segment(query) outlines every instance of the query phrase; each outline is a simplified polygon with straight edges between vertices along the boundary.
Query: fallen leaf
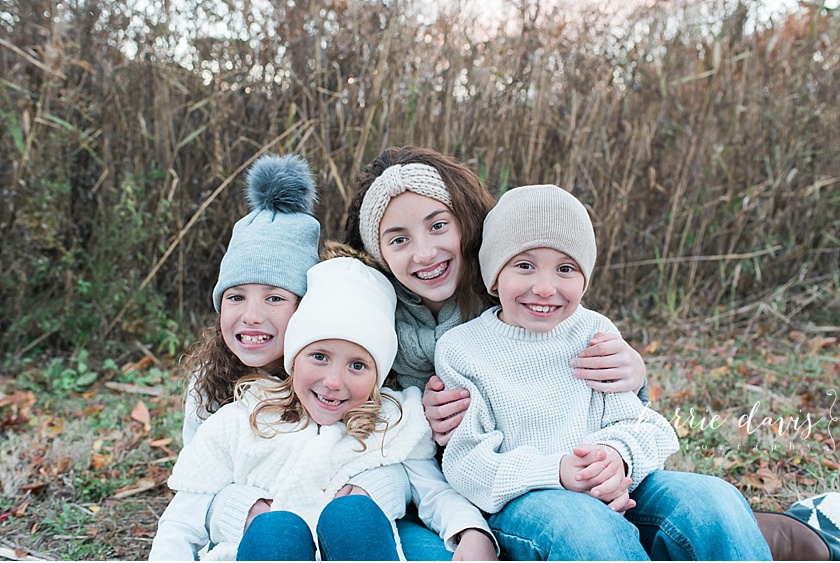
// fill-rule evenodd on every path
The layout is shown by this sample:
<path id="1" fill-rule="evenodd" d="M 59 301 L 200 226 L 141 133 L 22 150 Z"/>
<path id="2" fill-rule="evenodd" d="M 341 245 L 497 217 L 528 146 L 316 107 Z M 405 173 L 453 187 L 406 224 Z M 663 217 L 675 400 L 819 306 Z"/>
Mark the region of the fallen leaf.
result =
<path id="1" fill-rule="evenodd" d="M 662 395 L 662 387 L 658 385 L 652 385 L 648 387 L 648 397 L 651 402 L 654 402 L 660 399 Z"/>
<path id="2" fill-rule="evenodd" d="M 14 517 L 21 518 L 25 516 L 28 507 L 31 501 L 27 500 L 22 504 L 12 509 L 12 514 Z"/>
<path id="3" fill-rule="evenodd" d="M 114 492 L 113 498 L 118 499 L 129 497 L 152 489 L 158 486 L 154 479 L 142 478 L 135 483 L 121 488 Z"/>
<path id="4" fill-rule="evenodd" d="M 82 416 L 86 418 L 98 415 L 104 408 L 104 404 L 93 404 L 95 405 L 90 405 L 82 412 Z"/>
<path id="5" fill-rule="evenodd" d="M 159 448 L 163 448 L 173 442 L 173 438 L 163 438 L 165 439 L 160 439 L 151 441 L 150 444 L 151 447 Z"/>
<path id="6" fill-rule="evenodd" d="M 728 374 L 730 370 L 729 366 L 724 365 L 724 366 L 719 367 L 714 369 L 709 372 L 709 374 L 716 377 L 720 377 Z"/>
<path id="7" fill-rule="evenodd" d="M 86 508 L 95 514 L 99 512 L 101 509 L 101 507 L 97 505 L 87 505 Z"/>
<path id="8" fill-rule="evenodd" d="M 810 341 L 809 348 L 811 354 L 816 354 L 823 348 L 827 347 L 836 343 L 838 338 L 834 337 L 815 337 Z"/>
<path id="9" fill-rule="evenodd" d="M 147 355 L 143 357 L 143 358 L 136 362 L 127 363 L 121 367 L 121 371 L 125 374 L 128 374 L 135 371 L 141 371 L 150 367 L 155 364 L 155 359 L 152 355 Z"/>
<path id="10" fill-rule="evenodd" d="M 788 337 L 790 340 L 795 342 L 804 341 L 805 337 L 805 335 L 803 332 L 794 330 L 789 332 Z"/>
<path id="11" fill-rule="evenodd" d="M 646 355 L 650 355 L 655 354 L 658 348 L 659 343 L 660 342 L 655 340 L 651 342 L 643 349 L 643 354 Z"/>
<path id="12" fill-rule="evenodd" d="M 770 494 L 777 492 L 782 486 L 782 482 L 776 474 L 767 468 L 758 469 L 755 474 L 745 474 L 741 481 L 754 489 L 762 490 Z"/>
<path id="13" fill-rule="evenodd" d="M 30 491 L 36 495 L 42 492 L 46 488 L 47 484 L 41 481 L 37 481 L 37 482 L 24 485 L 21 488 L 22 491 Z"/>
<path id="14" fill-rule="evenodd" d="M 98 471 L 106 467 L 111 463 L 113 459 L 113 455 L 107 454 L 96 453 L 91 456 L 91 468 L 96 471 Z"/>
<path id="15" fill-rule="evenodd" d="M 822 461 L 821 459 L 821 464 L 829 469 L 840 470 L 840 465 L 836 462 L 827 459 L 823 459 Z"/>
<path id="16" fill-rule="evenodd" d="M 150 415 L 148 409 L 142 400 L 136 404 L 130 415 L 132 419 L 142 423 L 145 425 L 150 425 Z"/>

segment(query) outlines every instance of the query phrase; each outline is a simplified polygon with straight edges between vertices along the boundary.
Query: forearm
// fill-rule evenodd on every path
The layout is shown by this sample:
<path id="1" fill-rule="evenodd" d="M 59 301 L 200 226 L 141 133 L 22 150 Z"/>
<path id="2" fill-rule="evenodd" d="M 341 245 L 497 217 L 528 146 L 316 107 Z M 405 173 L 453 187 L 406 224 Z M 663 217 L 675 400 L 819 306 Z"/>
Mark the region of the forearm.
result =
<path id="1" fill-rule="evenodd" d="M 449 550 L 454 551 L 462 532 L 471 529 L 480 530 L 492 537 L 488 524 L 479 510 L 460 494 L 446 481 L 434 459 L 410 460 L 403 463 L 411 485 L 412 495 L 418 507 L 418 515 L 425 525 L 439 534 Z"/>

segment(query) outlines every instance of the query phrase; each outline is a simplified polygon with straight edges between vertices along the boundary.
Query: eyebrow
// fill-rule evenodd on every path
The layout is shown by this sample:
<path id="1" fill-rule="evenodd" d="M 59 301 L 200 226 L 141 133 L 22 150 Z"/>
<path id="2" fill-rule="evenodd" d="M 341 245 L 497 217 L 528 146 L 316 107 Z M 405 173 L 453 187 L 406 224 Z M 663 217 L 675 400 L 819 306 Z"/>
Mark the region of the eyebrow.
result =
<path id="1" fill-rule="evenodd" d="M 425 223 L 430 221 L 440 214 L 449 212 L 449 209 L 439 209 L 433 211 L 423 218 L 421 221 Z M 407 228 L 400 226 L 396 226 L 387 229 L 383 231 L 381 236 L 398 232 L 402 232 L 407 230 Z"/>

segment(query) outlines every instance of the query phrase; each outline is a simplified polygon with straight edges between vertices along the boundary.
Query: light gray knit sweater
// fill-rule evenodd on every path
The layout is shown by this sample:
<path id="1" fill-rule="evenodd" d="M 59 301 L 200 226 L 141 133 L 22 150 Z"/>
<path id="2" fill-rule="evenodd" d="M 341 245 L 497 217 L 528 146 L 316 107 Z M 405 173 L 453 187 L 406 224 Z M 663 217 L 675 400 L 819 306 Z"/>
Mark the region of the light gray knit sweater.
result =
<path id="1" fill-rule="evenodd" d="M 452 486 L 481 509 L 491 513 L 498 512 L 507 502 L 535 489 L 560 489 L 559 468 L 561 458 L 581 443 L 609 445 L 617 450 L 628 466 L 628 474 L 632 479 L 631 492 L 650 472 L 662 467 L 667 456 L 678 450 L 677 436 L 665 418 L 644 406 L 633 392 L 606 394 L 591 390 L 583 380 L 573 377 L 570 361 L 578 356 L 596 332 L 619 333 L 612 322 L 604 316 L 581 307 L 549 333 L 536 333 L 505 324 L 497 317 L 501 307 L 494 307 L 475 319 L 447 332 L 438 341 L 435 359 L 437 372 L 448 388 L 466 388 L 470 391 L 471 403 L 462 422 L 452 436 L 443 456 L 443 472 Z"/>

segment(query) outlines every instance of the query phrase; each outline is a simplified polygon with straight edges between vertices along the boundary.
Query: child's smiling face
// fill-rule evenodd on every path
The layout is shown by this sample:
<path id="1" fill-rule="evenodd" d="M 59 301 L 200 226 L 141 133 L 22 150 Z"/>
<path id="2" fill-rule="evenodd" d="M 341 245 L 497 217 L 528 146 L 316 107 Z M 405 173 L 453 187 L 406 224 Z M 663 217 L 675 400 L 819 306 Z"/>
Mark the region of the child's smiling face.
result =
<path id="1" fill-rule="evenodd" d="M 405 192 L 390 200 L 380 223 L 380 245 L 382 256 L 395 277 L 407 288 L 418 295 L 426 306 L 436 313 L 455 292 L 459 281 L 461 269 L 461 233 L 458 223 L 449 207 L 435 199 L 411 192 Z"/>
<path id="2" fill-rule="evenodd" d="M 496 282 L 496 289 L 503 308 L 499 318 L 507 324 L 540 333 L 548 332 L 572 314 L 580 304 L 584 289 L 584 276 L 576 261 L 563 252 L 550 248 L 535 248 L 519 253 L 507 262 L 500 272 Z"/>
<path id="3" fill-rule="evenodd" d="M 289 291 L 277 287 L 259 284 L 245 284 L 225 289 L 221 301 L 220 324 L 223 337 L 227 346 L 246 366 L 262 368 L 271 373 L 283 372 L 284 339 L 287 326 L 292 313 L 297 309 L 298 297 Z"/>
<path id="4" fill-rule="evenodd" d="M 312 343 L 302 349 L 295 358 L 293 366 L 293 387 L 296 395 L 311 418 L 320 425 L 330 425 L 340 421 L 349 410 L 359 406 L 370 398 L 374 386 L 377 382 L 377 369 L 373 357 L 361 346 L 346 340 L 328 339 Z"/>

